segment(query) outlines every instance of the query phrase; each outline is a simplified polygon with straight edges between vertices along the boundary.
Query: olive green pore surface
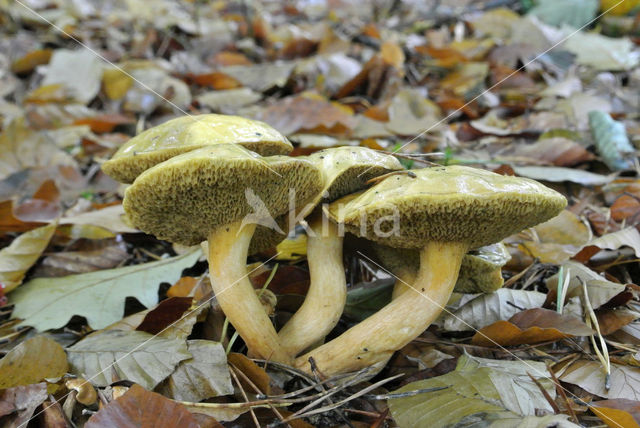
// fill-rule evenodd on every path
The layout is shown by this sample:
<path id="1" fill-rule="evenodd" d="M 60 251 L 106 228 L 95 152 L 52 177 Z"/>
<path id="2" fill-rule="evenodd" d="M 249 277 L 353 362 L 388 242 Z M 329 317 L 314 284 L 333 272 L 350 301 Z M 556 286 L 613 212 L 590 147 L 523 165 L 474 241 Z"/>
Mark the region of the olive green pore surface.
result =
<path id="1" fill-rule="evenodd" d="M 144 232 L 152 234 L 159 238 L 185 245 L 194 245 L 206 240 L 210 231 L 225 224 L 243 220 L 249 214 L 256 214 L 247 201 L 247 197 L 258 196 L 253 202 L 262 202 L 273 218 L 288 212 L 290 188 L 295 191 L 293 201 L 298 206 L 303 205 L 316 196 L 321 189 L 320 171 L 306 160 L 282 156 L 262 157 L 239 146 L 227 144 L 210 146 L 179 155 L 153 167 L 142 173 L 126 191 L 123 203 L 124 208 L 134 225 Z"/>
<path id="2" fill-rule="evenodd" d="M 533 180 L 518 177 L 502 176 L 488 171 L 461 166 L 450 166 L 414 170 L 413 176 L 405 175 L 390 176 L 366 191 L 337 200 L 329 206 L 329 215 L 339 223 L 344 223 L 347 230 L 357 235 L 397 248 L 422 248 L 427 241 L 466 242 L 473 248 L 500 241 L 507 236 L 556 216 L 566 205 L 566 199 L 560 194 Z"/>
<path id="3" fill-rule="evenodd" d="M 272 127 L 262 122 L 231 115 L 205 114 L 194 116 L 185 116 L 170 120 L 162 124 L 147 130 L 132 138 L 119 149 L 110 160 L 102 164 L 103 171 L 115 179 L 125 183 L 132 183 L 137 176 L 147 169 L 174 156 L 209 145 L 234 143 L 265 156 L 288 154 L 293 148 L 290 142 Z"/>
<path id="4" fill-rule="evenodd" d="M 478 248 L 466 254 L 462 260 L 460 270 L 454 291 L 461 293 L 489 293 L 501 288 L 504 282 L 501 276 L 501 269 L 511 258 L 505 245 L 501 243 L 497 243 Z M 403 270 L 407 270 L 416 276 L 419 268 L 419 250 L 414 249 L 394 248 L 374 243 L 372 247 L 377 257 L 385 268 L 396 276 Z"/>
<path id="5" fill-rule="evenodd" d="M 326 149 L 311 154 L 307 158 L 322 171 L 324 184 L 322 201 L 333 201 L 343 196 L 365 188 L 367 183 L 370 179 L 393 171 L 402 170 L 403 168 L 399 161 L 393 156 L 364 147 L 354 146 L 345 146 Z"/>

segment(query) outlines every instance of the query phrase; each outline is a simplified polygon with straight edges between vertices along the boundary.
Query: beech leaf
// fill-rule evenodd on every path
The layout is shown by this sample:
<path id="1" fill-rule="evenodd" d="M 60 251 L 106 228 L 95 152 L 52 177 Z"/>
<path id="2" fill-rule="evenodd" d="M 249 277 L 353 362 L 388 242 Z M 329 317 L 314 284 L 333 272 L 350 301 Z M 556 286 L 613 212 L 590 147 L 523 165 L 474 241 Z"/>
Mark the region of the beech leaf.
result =
<path id="1" fill-rule="evenodd" d="M 24 233 L 17 238 L 7 247 L 0 250 L 0 282 L 4 287 L 4 292 L 10 292 L 20 285 L 27 272 L 35 263 L 47 247 L 51 238 L 56 230 L 56 222 Z"/>
<path id="2" fill-rule="evenodd" d="M 68 370 L 67 357 L 62 347 L 56 341 L 44 336 L 36 336 L 25 341 L 14 348 L 5 355 L 0 361 L 0 389 L 11 388 L 16 386 L 33 384 L 41 381 L 46 378 L 55 378 L 64 375 Z"/>
<path id="3" fill-rule="evenodd" d="M 541 308 L 535 308 L 518 313 L 506 321 L 498 321 L 479 330 L 472 338 L 472 344 L 482 346 L 493 346 L 497 345 L 508 346 L 553 341 L 569 337 L 590 335 L 596 333 L 580 320 L 572 316 L 558 314 L 557 312 Z"/>
<path id="4" fill-rule="evenodd" d="M 185 341 L 180 339 L 169 339 L 156 336 L 144 332 L 134 331 L 105 330 L 93 334 L 89 336 L 67 349 L 72 372 L 89 380 L 97 386 L 107 386 L 115 380 L 128 380 L 138 383 L 148 389 L 152 389 L 172 373 L 179 362 L 193 357 L 188 351 Z M 117 374 L 117 379 L 113 379 L 113 374 Z"/>
<path id="5" fill-rule="evenodd" d="M 147 391 L 139 385 L 133 385 L 125 394 L 105 406 L 90 418 L 85 425 L 86 428 L 110 428 L 114 427 L 125 428 L 145 427 L 166 428 L 180 427 L 185 428 L 197 428 L 201 427 L 193 416 L 182 404 L 173 401 L 159 394 Z"/>

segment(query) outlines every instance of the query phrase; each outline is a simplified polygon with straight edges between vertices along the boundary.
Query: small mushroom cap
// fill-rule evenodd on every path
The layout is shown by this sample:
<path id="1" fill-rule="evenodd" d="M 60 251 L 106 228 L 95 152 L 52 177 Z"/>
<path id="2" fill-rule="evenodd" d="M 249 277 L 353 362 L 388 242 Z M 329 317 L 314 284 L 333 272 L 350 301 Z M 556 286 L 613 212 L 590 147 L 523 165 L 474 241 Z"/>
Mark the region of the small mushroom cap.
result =
<path id="1" fill-rule="evenodd" d="M 402 170 L 403 167 L 395 157 L 365 147 L 353 146 L 342 146 L 318 151 L 308 156 L 308 160 L 313 163 L 322 171 L 324 184 L 323 193 L 327 192 L 322 201 L 333 201 L 343 196 L 365 188 L 368 180 L 393 171 Z"/>
<path id="2" fill-rule="evenodd" d="M 238 145 L 221 144 L 198 149 L 174 157 L 143 172 L 126 191 L 123 206 L 133 224 L 143 231 L 159 238 L 185 245 L 194 245 L 206 239 L 211 231 L 226 224 L 243 220 L 264 225 L 288 211 L 290 203 L 300 207 L 317 195 L 321 188 L 320 171 L 307 160 L 282 156 L 262 157 Z"/>
<path id="3" fill-rule="evenodd" d="M 416 169 L 412 175 L 392 175 L 363 192 L 343 198 L 331 204 L 328 211 L 331 218 L 340 223 L 344 223 L 347 230 L 357 235 L 397 248 L 421 248 L 429 241 L 452 242 L 465 242 L 472 248 L 497 242 L 510 235 L 556 216 L 566 205 L 566 199 L 560 194 L 531 179 L 499 175 L 488 171 L 461 166 Z"/>
<path id="4" fill-rule="evenodd" d="M 262 122 L 231 115 L 204 114 L 195 116 L 185 116 L 174 119 L 140 133 L 121 146 L 111 159 L 103 163 L 102 168 L 104 172 L 120 182 L 132 183 L 138 175 L 147 169 L 174 156 L 209 145 L 235 143 L 264 156 L 287 154 L 294 148 L 287 139 L 272 127 Z"/>
<path id="5" fill-rule="evenodd" d="M 509 261 L 511 257 L 505 245 L 501 243 L 497 243 L 478 248 L 468 253 L 463 257 L 458 278 L 453 291 L 461 293 L 489 293 L 502 287 L 504 281 L 501 275 L 501 268 Z M 372 247 L 377 257 L 384 267 L 395 275 L 399 275 L 404 270 L 415 276 L 418 271 L 420 262 L 419 257 L 419 251 L 415 249 L 393 248 L 375 243 Z"/>

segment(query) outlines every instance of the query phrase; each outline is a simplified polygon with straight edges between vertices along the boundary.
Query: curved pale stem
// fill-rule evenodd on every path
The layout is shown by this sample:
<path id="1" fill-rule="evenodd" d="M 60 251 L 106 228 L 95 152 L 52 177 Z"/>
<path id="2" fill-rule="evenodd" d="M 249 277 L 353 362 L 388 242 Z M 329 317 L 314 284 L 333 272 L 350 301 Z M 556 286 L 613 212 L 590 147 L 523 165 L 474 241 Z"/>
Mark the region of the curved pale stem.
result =
<path id="1" fill-rule="evenodd" d="M 393 272 L 397 278 L 393 288 L 392 297 L 392 301 L 398 297 L 407 290 L 411 289 L 411 285 L 415 283 L 417 273 L 416 271 L 407 267 L 407 268 L 400 269 L 399 268 L 397 272 Z"/>
<path id="2" fill-rule="evenodd" d="M 454 287 L 462 258 L 468 249 L 468 245 L 464 243 L 451 243 L 433 242 L 427 244 L 420 254 L 420 269 L 412 289 L 404 293 L 373 315 L 353 327 L 335 339 L 296 359 L 293 364 L 306 372 L 310 372 L 309 357 L 313 358 L 319 370 L 327 376 L 357 370 L 388 358 L 395 351 L 400 349 L 420 334 L 435 320 L 446 304 Z"/>
<path id="3" fill-rule="evenodd" d="M 303 304 L 278 333 L 281 342 L 289 354 L 294 356 L 321 340 L 333 329 L 341 317 L 346 301 L 346 281 L 343 264 L 342 253 L 343 238 L 339 234 L 338 227 L 321 214 L 316 214 L 309 223 L 310 231 L 307 242 L 307 256 L 310 274 L 310 286 Z"/>
<path id="4" fill-rule="evenodd" d="M 247 224 L 242 227 L 241 222 L 236 222 L 221 227 L 211 232 L 208 238 L 210 279 L 217 300 L 226 316 L 247 345 L 250 352 L 261 358 L 283 363 L 290 363 L 291 359 L 281 346 L 276 332 L 257 295 L 249 280 L 246 265 L 248 247 L 255 229 L 255 224 Z"/>

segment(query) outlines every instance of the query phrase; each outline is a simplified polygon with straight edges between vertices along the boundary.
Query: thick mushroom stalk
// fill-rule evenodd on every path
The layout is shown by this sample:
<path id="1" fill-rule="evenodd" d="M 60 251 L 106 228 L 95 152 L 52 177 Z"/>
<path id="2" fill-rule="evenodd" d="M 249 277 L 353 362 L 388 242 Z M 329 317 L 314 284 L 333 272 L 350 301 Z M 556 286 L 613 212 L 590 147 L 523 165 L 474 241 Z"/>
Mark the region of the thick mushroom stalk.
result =
<path id="1" fill-rule="evenodd" d="M 420 268 L 412 290 L 404 293 L 373 315 L 348 330 L 337 338 L 296 359 L 293 365 L 310 373 L 309 358 L 313 358 L 318 368 L 327 376 L 359 369 L 389 358 L 394 351 L 403 347 L 426 329 L 440 313 L 446 304 L 454 288 L 462 259 L 469 247 L 466 243 L 429 242 L 420 252 Z"/>
<path id="2" fill-rule="evenodd" d="M 278 333 L 281 343 L 290 355 L 294 356 L 306 349 L 328 334 L 338 322 L 342 314 L 346 301 L 346 281 L 342 259 L 342 250 L 343 238 L 339 235 L 337 225 L 328 221 L 321 213 L 316 213 L 308 223 L 311 232 L 308 237 L 307 246 L 307 253 L 310 275 L 312 280 L 304 303 Z"/>
<path id="3" fill-rule="evenodd" d="M 257 295 L 248 278 L 246 263 L 248 250 L 256 225 L 236 222 L 216 229 L 209 234 L 208 241 L 209 253 L 208 257 L 211 282 L 217 301 L 230 322 L 245 341 L 250 351 L 254 354 L 269 360 L 286 363 L 290 363 L 290 358 L 279 342 L 278 336 Z"/>

